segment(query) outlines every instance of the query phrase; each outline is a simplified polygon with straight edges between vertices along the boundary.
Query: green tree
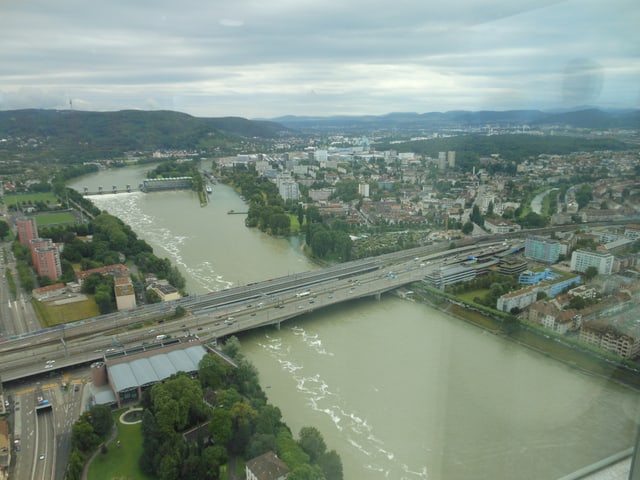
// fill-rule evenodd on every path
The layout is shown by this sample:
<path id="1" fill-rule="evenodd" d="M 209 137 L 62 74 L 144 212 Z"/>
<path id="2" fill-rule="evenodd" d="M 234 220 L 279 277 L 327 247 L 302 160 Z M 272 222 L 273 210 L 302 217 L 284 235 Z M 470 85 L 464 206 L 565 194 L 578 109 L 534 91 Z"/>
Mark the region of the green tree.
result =
<path id="1" fill-rule="evenodd" d="M 343 480 L 343 468 L 340 456 L 334 449 L 330 451 L 325 453 L 318 459 L 318 463 L 323 473 L 326 480 Z"/>
<path id="2" fill-rule="evenodd" d="M 139 464 L 142 471 L 148 474 L 155 473 L 157 456 L 164 437 L 159 432 L 153 413 L 149 409 L 145 409 L 143 413 L 141 427 L 143 439 L 143 453 L 139 460 Z"/>
<path id="3" fill-rule="evenodd" d="M 79 450 L 74 449 L 71 453 L 67 467 L 67 480 L 80 480 L 84 465 L 84 460 Z"/>
<path id="4" fill-rule="evenodd" d="M 317 462 L 320 457 L 326 452 L 326 444 L 321 434 L 317 428 L 313 427 L 303 427 L 300 432 L 299 437 L 299 443 L 302 448 L 309 456 L 312 462 Z"/>
<path id="5" fill-rule="evenodd" d="M 277 432 L 276 437 L 278 448 L 277 452 L 279 456 L 288 467 L 292 470 L 304 464 L 308 464 L 310 460 L 309 456 L 304 451 L 297 442 L 293 439 L 290 431 L 286 427 L 282 427 Z"/>
<path id="6" fill-rule="evenodd" d="M 272 434 L 261 434 L 259 433 L 252 436 L 247 446 L 245 453 L 245 458 L 249 459 L 257 457 L 270 451 L 275 451 L 277 448 L 276 436 Z"/>
<path id="7" fill-rule="evenodd" d="M 569 306 L 571 309 L 580 310 L 586 307 L 586 300 L 583 298 L 579 296 L 572 296 L 569 302 Z"/>
<path id="8" fill-rule="evenodd" d="M 472 212 L 470 216 L 470 220 L 474 223 L 478 225 L 483 225 L 484 221 L 479 209 L 478 205 L 474 205 L 472 209 Z"/>
<path id="9" fill-rule="evenodd" d="M 315 256 L 319 258 L 323 258 L 331 251 L 332 247 L 331 242 L 332 238 L 329 232 L 324 229 L 313 236 L 312 240 L 310 245 Z"/>
<path id="10" fill-rule="evenodd" d="M 270 434 L 274 434 L 281 425 L 282 427 L 282 414 L 279 408 L 273 405 L 267 404 L 260 409 L 256 421 L 256 433 Z"/>
<path id="11" fill-rule="evenodd" d="M 246 401 L 234 403 L 230 411 L 233 428 L 233 435 L 230 446 L 230 450 L 235 453 L 240 453 L 245 450 L 253 433 L 254 422 L 257 416 L 256 410 Z"/>
<path id="12" fill-rule="evenodd" d="M 109 278 L 112 282 L 106 282 L 102 283 L 96 287 L 94 299 L 98 307 L 101 314 L 106 314 L 111 312 L 115 310 L 115 295 L 112 283 L 113 279 L 110 275 L 104 278 Z"/>
<path id="13" fill-rule="evenodd" d="M 228 461 L 228 456 L 226 448 L 220 445 L 213 445 L 205 448 L 202 454 L 203 462 L 205 469 L 207 480 L 217 480 L 220 476 L 220 467 Z"/>
<path id="14" fill-rule="evenodd" d="M 199 379 L 203 387 L 215 390 L 222 388 L 224 385 L 229 372 L 229 368 L 226 362 L 216 355 L 205 355 L 199 363 Z"/>
<path id="15" fill-rule="evenodd" d="M 471 222 L 467 222 L 465 223 L 464 223 L 461 230 L 465 235 L 468 235 L 472 233 L 474 229 L 474 224 Z"/>
<path id="16" fill-rule="evenodd" d="M 320 214 L 320 212 L 317 206 L 313 205 L 309 205 L 306 210 L 306 220 L 308 225 L 312 223 L 320 223 L 322 222 L 322 218 Z"/>
<path id="17" fill-rule="evenodd" d="M 0 239 L 4 241 L 5 237 L 9 234 L 10 230 L 10 228 L 7 222 L 3 220 L 0 220 Z"/>
<path id="18" fill-rule="evenodd" d="M 326 480 L 319 466 L 315 465 L 307 464 L 303 464 L 293 469 L 287 476 L 287 480 Z"/>
<path id="19" fill-rule="evenodd" d="M 111 409 L 107 406 L 103 405 L 96 405 L 90 409 L 90 420 L 96 434 L 101 438 L 105 438 L 112 430 L 114 422 Z"/>
<path id="20" fill-rule="evenodd" d="M 80 420 L 73 425 L 71 439 L 73 447 L 84 453 L 90 452 L 96 448 L 100 442 L 100 438 L 96 434 L 93 427 L 85 414 Z"/>
<path id="21" fill-rule="evenodd" d="M 231 415 L 228 409 L 224 408 L 215 408 L 209 424 L 209 431 L 215 445 L 222 445 L 226 447 L 230 442 L 233 436 L 233 423 Z"/>
<path id="22" fill-rule="evenodd" d="M 203 401 L 203 393 L 200 384 L 185 374 L 178 374 L 161 383 L 154 385 L 151 390 L 151 395 L 155 416 L 159 429 L 164 432 L 183 431 L 188 426 L 195 425 L 206 417 Z"/>
<path id="23" fill-rule="evenodd" d="M 586 281 L 590 281 L 598 275 L 598 270 L 597 268 L 593 266 L 588 266 L 583 275 Z"/>

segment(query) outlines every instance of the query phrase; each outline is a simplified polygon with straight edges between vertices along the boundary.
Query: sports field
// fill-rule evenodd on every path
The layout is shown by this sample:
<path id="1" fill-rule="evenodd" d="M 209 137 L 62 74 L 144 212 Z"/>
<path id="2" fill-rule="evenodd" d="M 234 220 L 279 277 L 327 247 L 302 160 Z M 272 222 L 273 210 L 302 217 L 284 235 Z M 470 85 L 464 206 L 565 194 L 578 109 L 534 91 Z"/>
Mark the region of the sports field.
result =
<path id="1" fill-rule="evenodd" d="M 77 219 L 72 213 L 68 212 L 54 212 L 52 213 L 44 213 L 36 215 L 36 222 L 38 226 L 45 226 L 63 224 L 76 223 Z"/>
<path id="2" fill-rule="evenodd" d="M 4 196 L 5 203 L 8 207 L 21 205 L 26 206 L 33 205 L 38 202 L 42 202 L 48 205 L 55 205 L 58 203 L 58 199 L 56 195 L 50 192 L 45 192 L 41 193 L 10 194 Z"/>

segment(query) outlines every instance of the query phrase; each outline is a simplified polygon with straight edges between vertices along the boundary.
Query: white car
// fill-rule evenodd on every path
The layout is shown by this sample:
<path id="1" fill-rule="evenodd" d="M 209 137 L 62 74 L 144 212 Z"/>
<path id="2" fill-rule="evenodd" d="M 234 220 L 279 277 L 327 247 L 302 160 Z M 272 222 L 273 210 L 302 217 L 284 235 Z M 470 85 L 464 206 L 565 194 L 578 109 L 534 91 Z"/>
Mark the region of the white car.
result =
<path id="1" fill-rule="evenodd" d="M 47 369 L 49 369 L 53 367 L 53 364 L 46 364 L 44 368 Z"/>

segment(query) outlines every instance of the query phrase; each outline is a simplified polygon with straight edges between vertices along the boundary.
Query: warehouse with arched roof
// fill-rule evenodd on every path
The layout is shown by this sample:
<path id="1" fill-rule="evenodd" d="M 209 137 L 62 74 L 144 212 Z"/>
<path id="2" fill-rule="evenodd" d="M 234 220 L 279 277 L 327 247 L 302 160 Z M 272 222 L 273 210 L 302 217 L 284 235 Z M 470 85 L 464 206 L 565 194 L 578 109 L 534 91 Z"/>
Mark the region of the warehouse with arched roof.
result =
<path id="1" fill-rule="evenodd" d="M 146 349 L 138 349 L 133 353 L 128 355 L 125 349 L 122 355 L 112 358 L 104 359 L 108 382 L 114 394 L 116 403 L 120 407 L 124 402 L 137 400 L 141 398 L 142 390 L 166 379 L 179 372 L 191 374 L 197 373 L 200 360 L 207 354 L 205 347 L 199 343 L 193 342 L 175 343 L 169 345 L 155 345 Z"/>

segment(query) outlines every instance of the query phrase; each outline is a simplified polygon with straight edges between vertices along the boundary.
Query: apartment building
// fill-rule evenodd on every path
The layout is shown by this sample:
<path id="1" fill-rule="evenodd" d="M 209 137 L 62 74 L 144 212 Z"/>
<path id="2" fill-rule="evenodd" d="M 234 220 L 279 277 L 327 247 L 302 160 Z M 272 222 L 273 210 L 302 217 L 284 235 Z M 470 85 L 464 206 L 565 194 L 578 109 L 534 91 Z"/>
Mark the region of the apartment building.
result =
<path id="1" fill-rule="evenodd" d="M 537 300 L 538 287 L 536 285 L 532 285 L 514 292 L 510 292 L 499 297 L 497 301 L 497 310 L 509 313 L 515 308 L 522 310 L 531 305 Z"/>
<path id="2" fill-rule="evenodd" d="M 38 234 L 37 225 L 36 221 L 34 217 L 24 217 L 16 219 L 16 224 L 18 239 L 22 245 L 29 247 L 32 239 L 38 238 Z"/>
<path id="3" fill-rule="evenodd" d="M 590 267 L 595 267 L 598 271 L 599 274 L 609 275 L 613 272 L 614 257 L 611 253 L 604 251 L 589 251 L 580 249 L 573 252 L 572 254 L 570 267 L 572 271 L 585 272 Z"/>
<path id="4" fill-rule="evenodd" d="M 549 239 L 537 236 L 530 236 L 525 241 L 525 257 L 545 263 L 552 264 L 557 262 L 561 253 L 561 245 L 559 241 Z"/>
<path id="5" fill-rule="evenodd" d="M 615 322 L 604 320 L 595 320 L 597 321 L 585 322 L 580 329 L 580 340 L 617 354 L 624 358 L 632 358 L 640 354 L 640 328 L 636 325 L 626 325 Z"/>
<path id="6" fill-rule="evenodd" d="M 51 280 L 56 280 L 60 278 L 62 274 L 60 257 L 58 247 L 54 244 L 47 246 L 32 248 L 32 253 L 35 259 L 34 265 L 39 276 L 43 277 L 47 277 Z"/>

